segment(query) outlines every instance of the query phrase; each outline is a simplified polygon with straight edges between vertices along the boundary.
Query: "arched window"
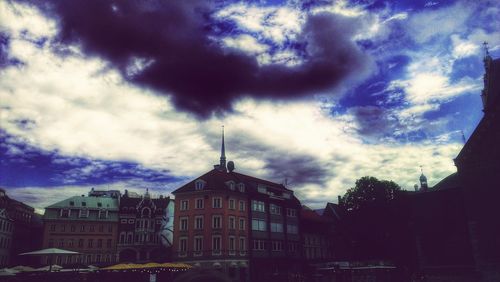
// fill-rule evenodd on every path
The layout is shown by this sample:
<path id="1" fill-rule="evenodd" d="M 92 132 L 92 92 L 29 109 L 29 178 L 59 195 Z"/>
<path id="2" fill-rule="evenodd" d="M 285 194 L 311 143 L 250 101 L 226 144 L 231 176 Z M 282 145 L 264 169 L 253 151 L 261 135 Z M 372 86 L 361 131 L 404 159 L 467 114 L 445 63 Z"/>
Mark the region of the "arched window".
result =
<path id="1" fill-rule="evenodd" d="M 148 208 L 146 207 L 142 209 L 142 213 L 141 214 L 143 218 L 146 217 L 148 217 L 149 218 L 151 214 L 151 210 Z"/>
<path id="2" fill-rule="evenodd" d="M 128 244 L 132 244 L 132 240 L 133 238 L 132 233 L 129 233 L 127 237 L 127 242 Z"/>

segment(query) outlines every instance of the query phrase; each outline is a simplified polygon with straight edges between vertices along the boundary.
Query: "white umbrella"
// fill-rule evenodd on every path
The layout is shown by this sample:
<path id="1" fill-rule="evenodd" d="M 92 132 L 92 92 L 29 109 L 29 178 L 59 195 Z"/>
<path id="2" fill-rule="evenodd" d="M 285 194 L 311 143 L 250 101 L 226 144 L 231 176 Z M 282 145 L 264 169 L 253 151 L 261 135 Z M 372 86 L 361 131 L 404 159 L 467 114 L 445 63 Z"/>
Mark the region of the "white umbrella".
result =
<path id="1" fill-rule="evenodd" d="M 18 271 L 12 269 L 6 268 L 2 268 L 4 269 L 0 269 L 0 276 L 14 276 Z"/>
<path id="2" fill-rule="evenodd" d="M 39 268 L 37 268 L 36 271 L 45 271 L 58 270 L 62 269 L 62 266 L 56 265 L 49 265 Z"/>
<path id="3" fill-rule="evenodd" d="M 50 259 L 50 264 L 48 269 L 49 273 L 52 269 L 52 264 L 53 256 L 56 255 L 75 255 L 80 254 L 80 253 L 72 251 L 55 248 L 46 248 L 48 249 L 44 249 L 25 253 L 18 254 L 20 255 L 41 256 L 48 256 Z"/>
<path id="4" fill-rule="evenodd" d="M 21 272 L 27 272 L 32 271 L 35 269 L 33 268 L 28 266 L 18 265 L 19 266 L 12 267 L 9 269 Z"/>

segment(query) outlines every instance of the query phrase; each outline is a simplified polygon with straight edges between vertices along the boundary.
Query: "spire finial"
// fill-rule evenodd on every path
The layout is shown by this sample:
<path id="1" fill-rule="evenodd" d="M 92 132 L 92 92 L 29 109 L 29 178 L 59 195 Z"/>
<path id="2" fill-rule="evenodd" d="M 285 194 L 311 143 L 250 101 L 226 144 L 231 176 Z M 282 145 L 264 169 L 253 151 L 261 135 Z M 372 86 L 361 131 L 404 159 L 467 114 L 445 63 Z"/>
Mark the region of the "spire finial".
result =
<path id="1" fill-rule="evenodd" d="M 462 131 L 461 129 L 461 133 L 463 144 L 467 143 L 466 142 L 466 139 L 464 133 L 463 129 Z"/>
<path id="2" fill-rule="evenodd" d="M 222 136 L 221 153 L 220 162 L 220 166 L 219 168 L 224 171 L 226 171 L 226 161 L 225 150 L 224 133 L 224 125 L 222 125 Z"/>
<path id="3" fill-rule="evenodd" d="M 486 57 L 490 56 L 489 51 L 489 49 L 488 42 L 484 41 L 483 43 L 483 47 L 485 52 L 485 57 Z"/>

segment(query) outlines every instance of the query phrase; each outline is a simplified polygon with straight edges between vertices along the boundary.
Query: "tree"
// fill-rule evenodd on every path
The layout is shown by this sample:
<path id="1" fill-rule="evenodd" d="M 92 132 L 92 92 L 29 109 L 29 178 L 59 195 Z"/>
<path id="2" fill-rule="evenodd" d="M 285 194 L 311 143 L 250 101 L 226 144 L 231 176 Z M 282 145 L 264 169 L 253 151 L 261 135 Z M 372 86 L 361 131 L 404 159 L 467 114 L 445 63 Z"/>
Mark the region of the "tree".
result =
<path id="1" fill-rule="evenodd" d="M 342 206 L 348 211 L 356 211 L 364 208 L 373 207 L 381 207 L 396 199 L 401 188 L 399 185 L 392 181 L 380 180 L 374 177 L 366 176 L 357 180 L 355 187 L 348 189 L 346 193 L 342 198 Z"/>

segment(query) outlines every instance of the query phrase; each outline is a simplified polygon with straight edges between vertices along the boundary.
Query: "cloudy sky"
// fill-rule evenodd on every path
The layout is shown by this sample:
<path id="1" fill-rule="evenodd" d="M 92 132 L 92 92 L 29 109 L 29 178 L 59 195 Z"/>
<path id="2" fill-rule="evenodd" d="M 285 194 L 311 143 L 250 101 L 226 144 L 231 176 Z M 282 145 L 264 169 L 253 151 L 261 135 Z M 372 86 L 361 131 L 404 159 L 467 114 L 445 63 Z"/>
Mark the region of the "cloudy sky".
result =
<path id="1" fill-rule="evenodd" d="M 496 58 L 500 56 L 500 1 L 386 1 L 370 0 L 348 1 L 103 1 L 0 1 L 0 186 L 8 189 L 8 194 L 41 210 L 48 204 L 66 197 L 85 193 L 91 188 L 142 191 L 148 188 L 155 194 L 165 194 L 212 168 L 219 158 L 221 125 L 225 125 L 227 158 L 235 162 L 237 171 L 281 183 L 285 180 L 303 202 L 313 207 L 320 207 L 352 187 L 357 178 L 367 175 L 395 181 L 405 189 L 411 189 L 418 179 L 422 165 L 431 186 L 455 170 L 453 160 L 463 144 L 461 130 L 468 138 L 482 116 L 481 105 L 483 41 L 488 41 L 490 53 Z"/>

